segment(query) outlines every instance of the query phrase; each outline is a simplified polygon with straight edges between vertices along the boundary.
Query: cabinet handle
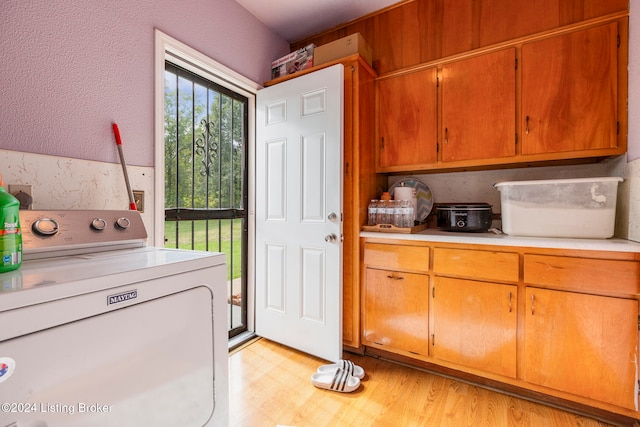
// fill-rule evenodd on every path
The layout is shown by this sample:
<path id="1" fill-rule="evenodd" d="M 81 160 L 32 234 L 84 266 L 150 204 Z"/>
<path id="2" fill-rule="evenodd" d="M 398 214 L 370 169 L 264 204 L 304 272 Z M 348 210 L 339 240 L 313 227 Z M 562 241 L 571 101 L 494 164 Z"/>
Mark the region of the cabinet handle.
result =
<path id="1" fill-rule="evenodd" d="M 509 292 L 509 298 L 508 302 L 509 306 L 509 311 L 511 314 L 512 310 L 512 292 Z"/>
<path id="2" fill-rule="evenodd" d="M 535 296 L 533 293 L 531 296 L 531 314 L 534 315 L 535 313 L 535 306 L 534 308 L 535 300 Z"/>
<path id="3" fill-rule="evenodd" d="M 397 276 L 392 274 L 391 275 L 387 275 L 387 278 L 395 280 L 402 280 L 405 278 L 401 276 Z"/>
<path id="4" fill-rule="evenodd" d="M 529 135 L 529 116 L 526 116 L 525 121 L 525 134 Z"/>
<path id="5" fill-rule="evenodd" d="M 435 335 L 433 334 L 431 335 L 432 341 L 432 346 L 436 345 L 435 344 Z"/>
<path id="6" fill-rule="evenodd" d="M 445 128 L 444 135 L 444 144 L 448 144 L 448 128 Z"/>

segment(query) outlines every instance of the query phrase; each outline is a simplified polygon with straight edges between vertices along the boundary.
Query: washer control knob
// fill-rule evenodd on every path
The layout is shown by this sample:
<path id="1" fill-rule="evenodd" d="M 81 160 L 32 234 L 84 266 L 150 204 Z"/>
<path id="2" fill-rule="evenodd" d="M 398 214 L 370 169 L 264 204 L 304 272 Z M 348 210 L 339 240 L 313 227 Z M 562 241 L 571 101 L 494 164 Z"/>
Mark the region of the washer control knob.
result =
<path id="1" fill-rule="evenodd" d="M 50 236 L 54 235 L 58 232 L 59 228 L 58 223 L 54 220 L 50 218 L 42 218 L 35 221 L 32 225 L 32 229 L 35 234 L 42 236 Z"/>
<path id="2" fill-rule="evenodd" d="M 117 219 L 115 224 L 116 226 L 116 228 L 124 230 L 128 228 L 131 224 L 130 220 L 129 219 L 125 217 L 122 217 Z"/>
<path id="3" fill-rule="evenodd" d="M 107 221 L 101 218 L 94 218 L 91 224 L 91 228 L 97 231 L 103 231 L 107 226 Z"/>

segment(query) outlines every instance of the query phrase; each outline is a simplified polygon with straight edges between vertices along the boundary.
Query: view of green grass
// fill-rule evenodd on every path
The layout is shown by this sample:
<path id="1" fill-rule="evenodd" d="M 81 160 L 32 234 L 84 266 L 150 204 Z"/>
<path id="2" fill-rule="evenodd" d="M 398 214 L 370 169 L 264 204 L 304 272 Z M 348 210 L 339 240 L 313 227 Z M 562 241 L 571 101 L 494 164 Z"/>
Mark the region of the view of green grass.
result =
<path id="1" fill-rule="evenodd" d="M 216 252 L 224 252 L 227 256 L 227 266 L 230 274 L 229 279 L 241 278 L 242 257 L 242 220 L 216 220 L 178 221 L 177 244 L 176 243 L 176 221 L 165 221 L 165 247 L 170 248 Z"/>

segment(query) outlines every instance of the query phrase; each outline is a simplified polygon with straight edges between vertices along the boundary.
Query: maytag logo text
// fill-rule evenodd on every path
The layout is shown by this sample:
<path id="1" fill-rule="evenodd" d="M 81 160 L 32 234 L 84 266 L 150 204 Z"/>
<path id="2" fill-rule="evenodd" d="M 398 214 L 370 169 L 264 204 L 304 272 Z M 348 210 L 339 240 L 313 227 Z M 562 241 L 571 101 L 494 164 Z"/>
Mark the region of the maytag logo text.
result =
<path id="1" fill-rule="evenodd" d="M 107 306 L 108 305 L 120 303 L 131 300 L 137 298 L 137 290 L 134 290 L 122 293 L 108 296 Z"/>

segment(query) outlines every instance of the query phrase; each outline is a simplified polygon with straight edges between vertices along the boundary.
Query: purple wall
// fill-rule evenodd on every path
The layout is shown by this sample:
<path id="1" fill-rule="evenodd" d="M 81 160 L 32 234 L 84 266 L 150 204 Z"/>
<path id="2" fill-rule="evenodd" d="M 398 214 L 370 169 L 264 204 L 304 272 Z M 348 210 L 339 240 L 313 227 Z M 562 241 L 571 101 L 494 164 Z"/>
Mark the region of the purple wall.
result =
<path id="1" fill-rule="evenodd" d="M 154 159 L 154 28 L 158 29 L 260 84 L 270 78 L 270 62 L 289 52 L 289 43 L 271 31 L 233 0 L 141 0 L 35 1 L 1 0 L 0 12 L 0 149 L 119 163 L 111 126 L 114 121 L 119 125 L 127 164 L 152 167 Z"/>

